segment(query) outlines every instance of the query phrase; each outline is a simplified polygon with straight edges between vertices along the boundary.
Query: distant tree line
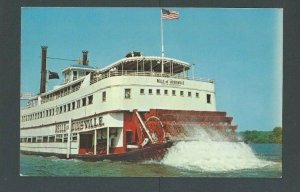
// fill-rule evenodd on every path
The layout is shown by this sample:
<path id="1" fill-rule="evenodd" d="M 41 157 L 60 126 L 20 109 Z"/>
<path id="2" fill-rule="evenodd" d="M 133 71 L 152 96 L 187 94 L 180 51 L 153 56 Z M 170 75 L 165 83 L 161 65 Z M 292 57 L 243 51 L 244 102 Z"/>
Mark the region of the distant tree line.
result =
<path id="1" fill-rule="evenodd" d="M 276 127 L 271 131 L 255 131 L 257 130 L 249 131 L 248 130 L 246 131 L 240 132 L 240 134 L 245 142 L 254 143 L 282 143 L 282 127 Z"/>

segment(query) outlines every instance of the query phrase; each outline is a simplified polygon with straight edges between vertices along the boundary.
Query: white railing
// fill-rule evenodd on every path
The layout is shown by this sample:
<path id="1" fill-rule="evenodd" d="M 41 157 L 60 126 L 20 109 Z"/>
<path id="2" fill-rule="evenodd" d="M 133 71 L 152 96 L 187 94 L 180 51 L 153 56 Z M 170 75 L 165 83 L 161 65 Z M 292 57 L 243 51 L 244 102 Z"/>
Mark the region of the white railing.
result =
<path id="1" fill-rule="evenodd" d="M 32 96 L 33 98 L 33 94 L 29 92 L 25 92 L 20 94 L 20 99 L 23 100 L 29 100 Z"/>
<path id="2" fill-rule="evenodd" d="M 166 73 L 148 72 L 144 72 L 130 71 L 124 70 L 126 71 L 111 71 L 104 73 L 100 73 L 96 74 L 93 76 L 91 78 L 90 84 L 93 84 L 103 79 L 116 76 L 143 76 L 162 77 L 166 77 L 180 79 L 192 80 L 205 82 L 214 83 L 214 80 L 205 78 L 195 78 L 189 77 L 185 75 L 182 73 L 176 74 Z"/>

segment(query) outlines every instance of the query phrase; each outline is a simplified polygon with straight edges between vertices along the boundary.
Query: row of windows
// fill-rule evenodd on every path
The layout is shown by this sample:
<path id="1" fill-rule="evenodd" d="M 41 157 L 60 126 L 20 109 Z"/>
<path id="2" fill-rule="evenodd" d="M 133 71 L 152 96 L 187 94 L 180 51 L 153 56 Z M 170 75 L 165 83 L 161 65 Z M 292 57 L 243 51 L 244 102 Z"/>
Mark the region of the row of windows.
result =
<path id="1" fill-rule="evenodd" d="M 83 107 L 87 105 L 89 105 L 93 103 L 93 95 L 89 95 L 91 96 L 85 97 L 83 98 L 64 105 L 59 106 L 55 108 L 49 109 L 39 112 L 34 113 L 29 115 L 24 115 L 21 120 L 24 122 L 25 121 L 29 121 L 46 117 L 48 117 L 56 115 L 73 110 L 77 109 L 78 108 Z"/>
<path id="2" fill-rule="evenodd" d="M 130 99 L 131 97 L 131 89 L 125 89 L 125 99 Z M 207 103 L 211 103 L 211 94 L 206 94 L 206 99 Z M 156 95 L 161 95 L 162 93 L 163 92 L 159 89 L 156 89 Z M 181 90 L 179 91 L 179 95 L 183 97 L 185 94 L 185 92 Z M 141 95 L 145 95 L 145 89 L 140 89 L 140 93 Z M 153 95 L 153 89 L 148 89 L 148 93 L 149 95 Z M 169 95 L 169 90 L 163 90 L 164 95 Z M 192 97 L 192 92 L 190 91 L 188 91 L 187 94 L 188 97 Z M 172 96 L 176 96 L 176 90 L 172 90 Z M 199 98 L 199 92 L 195 92 L 195 97 L 198 98 Z M 105 99 L 106 101 L 106 96 Z"/>
<path id="3" fill-rule="evenodd" d="M 160 95 L 162 94 L 160 89 L 156 89 L 156 95 Z M 140 89 L 140 93 L 141 95 L 145 94 L 145 89 Z M 169 90 L 165 90 L 163 91 L 164 95 L 168 95 L 169 94 Z M 153 94 L 153 90 L 152 89 L 148 89 L 148 94 L 151 94 L 149 95 Z M 176 90 L 172 90 L 172 96 L 176 96 Z M 193 92 L 189 91 L 187 93 L 189 97 L 192 97 L 192 93 Z M 184 91 L 180 91 L 180 96 L 184 96 Z M 197 91 L 195 94 L 195 97 L 199 98 L 199 94 Z"/>
<path id="4" fill-rule="evenodd" d="M 72 93 L 79 90 L 81 83 L 80 81 L 79 83 L 77 83 L 73 85 L 57 91 L 53 93 L 43 96 L 42 95 L 41 102 L 42 104 L 48 102 L 48 101 L 52 101 L 56 99 L 60 99 L 58 98 L 63 97 Z"/>
<path id="5" fill-rule="evenodd" d="M 30 115 L 26 115 L 22 116 L 22 121 L 28 121 L 56 115 L 73 110 L 79 108 L 83 106 L 89 105 L 93 103 L 93 95 L 89 96 L 58 107 L 57 106 L 54 112 L 54 108 L 35 113 Z M 131 89 L 125 89 L 124 92 L 124 98 L 126 99 L 130 99 L 131 97 Z M 164 95 L 169 95 L 169 90 L 164 90 L 156 89 L 156 95 L 161 95 L 163 91 Z M 107 100 L 107 96 L 106 91 L 102 91 L 102 102 L 104 102 Z M 211 102 L 211 94 L 206 94 L 206 102 L 210 104 Z M 185 91 L 179 90 L 179 95 L 183 97 L 185 96 Z M 177 91 L 176 90 L 172 90 L 171 92 L 172 96 L 176 96 L 177 95 Z M 145 89 L 140 89 L 140 93 L 141 95 L 145 95 Z M 149 95 L 153 95 L 153 89 L 148 89 L 148 93 Z M 187 95 L 188 97 L 192 97 L 192 92 L 188 90 Z M 199 92 L 195 92 L 194 94 L 196 98 L 199 98 Z"/>
<path id="6" fill-rule="evenodd" d="M 68 134 L 56 134 L 58 135 L 44 136 L 28 137 L 24 137 L 20 138 L 20 142 L 23 143 L 46 143 L 63 142 L 67 142 L 68 138 Z M 71 140 L 72 141 L 77 141 L 77 133 L 72 133 Z"/>

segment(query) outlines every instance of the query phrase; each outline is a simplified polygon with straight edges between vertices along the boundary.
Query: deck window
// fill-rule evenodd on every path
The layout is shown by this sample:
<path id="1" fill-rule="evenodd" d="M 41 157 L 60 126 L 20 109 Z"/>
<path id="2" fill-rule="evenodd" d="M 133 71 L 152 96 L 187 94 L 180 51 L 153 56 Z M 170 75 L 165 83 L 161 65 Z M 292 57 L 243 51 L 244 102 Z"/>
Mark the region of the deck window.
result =
<path id="1" fill-rule="evenodd" d="M 63 112 L 66 112 L 66 105 L 64 105 L 63 108 L 64 109 Z"/>
<path id="2" fill-rule="evenodd" d="M 76 101 L 72 102 L 72 110 L 76 109 L 75 108 L 75 102 Z"/>
<path id="3" fill-rule="evenodd" d="M 176 96 L 176 90 L 172 90 L 172 95 L 175 96 Z"/>
<path id="4" fill-rule="evenodd" d="M 77 135 L 72 137 L 72 141 L 77 141 Z"/>
<path id="5" fill-rule="evenodd" d="M 71 104 L 70 103 L 66 106 L 68 106 L 68 111 L 72 110 L 71 109 Z"/>
<path id="6" fill-rule="evenodd" d="M 92 104 L 93 102 L 93 95 L 89 95 L 91 96 L 88 96 L 88 104 Z"/>
<path id="7" fill-rule="evenodd" d="M 144 94 L 144 89 L 140 89 L 140 94 Z"/>
<path id="8" fill-rule="evenodd" d="M 77 102 L 77 108 L 80 108 L 80 100 L 75 101 Z"/>
<path id="9" fill-rule="evenodd" d="M 55 141 L 55 137 L 53 136 L 49 136 L 49 142 L 54 142 Z"/>
<path id="10" fill-rule="evenodd" d="M 77 78 L 77 71 L 73 71 L 73 80 L 76 80 Z"/>
<path id="11" fill-rule="evenodd" d="M 48 142 L 48 137 L 46 136 L 44 136 L 42 142 L 45 142 L 43 143 Z"/>
<path id="12" fill-rule="evenodd" d="M 102 94 L 102 102 L 105 102 L 106 100 L 106 91 L 103 91 Z"/>
<path id="13" fill-rule="evenodd" d="M 206 97 L 207 95 L 207 103 L 211 103 L 211 94 L 207 94 Z"/>
<path id="14" fill-rule="evenodd" d="M 130 99 L 131 97 L 131 89 L 125 89 L 125 99 Z"/>
<path id="15" fill-rule="evenodd" d="M 184 91 L 180 91 L 180 96 L 184 96 Z"/>
<path id="16" fill-rule="evenodd" d="M 160 95 L 160 89 L 157 89 L 156 92 L 157 95 Z"/>
<path id="17" fill-rule="evenodd" d="M 149 88 L 148 93 L 152 95 L 152 89 L 150 89 Z"/>
<path id="18" fill-rule="evenodd" d="M 199 98 L 199 94 L 200 93 L 196 92 L 196 98 Z"/>
<path id="19" fill-rule="evenodd" d="M 190 91 L 189 93 L 188 91 L 188 97 L 191 97 L 192 96 Z"/>
<path id="20" fill-rule="evenodd" d="M 86 98 L 82 98 L 82 106 L 86 106 Z"/>
<path id="21" fill-rule="evenodd" d="M 167 95 L 168 95 L 168 90 L 164 90 L 164 94 Z"/>

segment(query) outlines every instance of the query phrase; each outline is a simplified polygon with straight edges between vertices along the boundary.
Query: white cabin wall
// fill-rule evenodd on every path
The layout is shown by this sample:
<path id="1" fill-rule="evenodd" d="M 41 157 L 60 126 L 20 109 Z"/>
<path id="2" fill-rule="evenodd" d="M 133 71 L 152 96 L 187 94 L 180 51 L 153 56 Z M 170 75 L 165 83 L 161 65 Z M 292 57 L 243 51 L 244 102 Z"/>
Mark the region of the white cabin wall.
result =
<path id="1" fill-rule="evenodd" d="M 23 129 L 22 129 L 20 133 L 20 137 L 28 137 L 33 136 L 31 137 L 39 136 L 43 136 L 54 135 L 55 133 L 55 125 L 50 125 L 52 126 L 47 126 L 35 128 Z"/>
<path id="2" fill-rule="evenodd" d="M 57 106 L 68 104 L 93 94 L 93 104 L 82 107 L 82 103 L 80 108 L 59 114 L 29 121 L 21 122 L 21 127 L 28 127 L 45 125 L 57 122 L 68 121 L 70 118 L 75 119 L 108 111 L 117 110 L 130 110 L 137 109 L 140 111 L 147 111 L 152 108 L 179 110 L 215 111 L 216 109 L 214 83 L 172 78 L 171 79 L 177 81 L 184 81 L 184 85 L 170 85 L 158 82 L 158 80 L 163 81 L 170 80 L 170 78 L 156 77 L 132 76 L 116 76 L 101 80 L 94 84 L 83 86 L 77 91 L 53 101 L 48 102 L 38 106 L 22 110 L 20 115 L 34 113 L 42 110 L 54 108 L 55 112 Z M 127 88 L 131 89 L 131 99 L 125 99 L 124 94 L 125 96 L 124 90 Z M 206 94 L 211 94 L 211 102 L 209 105 L 206 101 Z M 102 92 L 106 90 L 106 101 L 102 103 Z M 140 95 L 140 89 L 144 89 L 146 94 Z M 149 96 L 148 89 L 152 89 L 153 94 Z M 156 89 L 160 89 L 161 95 L 156 94 Z M 176 90 L 176 96 L 172 96 L 172 90 Z M 188 91 L 192 91 L 192 97 L 188 97 Z M 164 95 L 164 90 L 168 89 L 168 95 Z M 184 91 L 184 97 L 180 96 L 180 91 Z M 195 95 L 197 91 L 200 94 L 198 99 Z M 88 82 L 87 77 L 84 82 Z"/>
<path id="3" fill-rule="evenodd" d="M 23 151 L 42 152 L 48 153 L 67 154 L 67 142 L 55 142 L 51 143 L 20 143 L 20 149 Z M 72 141 L 70 147 L 70 154 L 78 154 L 78 141 L 75 141 L 77 142 Z"/>

